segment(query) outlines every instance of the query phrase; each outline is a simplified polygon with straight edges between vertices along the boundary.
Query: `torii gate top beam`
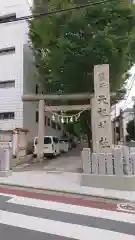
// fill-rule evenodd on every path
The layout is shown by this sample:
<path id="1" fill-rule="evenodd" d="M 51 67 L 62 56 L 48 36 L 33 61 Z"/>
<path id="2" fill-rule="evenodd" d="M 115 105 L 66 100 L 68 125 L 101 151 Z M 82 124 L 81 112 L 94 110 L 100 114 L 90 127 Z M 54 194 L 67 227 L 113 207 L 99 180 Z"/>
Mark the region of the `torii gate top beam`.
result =
<path id="1" fill-rule="evenodd" d="M 22 98 L 23 101 L 32 101 L 47 100 L 80 100 L 91 99 L 93 96 L 93 94 L 87 93 L 83 93 L 79 94 L 65 94 L 61 95 L 60 93 L 60 95 L 56 94 L 58 95 L 54 94 L 44 94 L 46 95 L 40 94 L 36 94 L 38 95 L 33 94 L 23 95 Z"/>
<path id="2" fill-rule="evenodd" d="M 91 108 L 90 105 L 86 104 L 88 105 L 85 104 L 83 105 L 68 105 L 54 106 L 45 106 L 45 111 L 47 112 L 51 111 L 52 112 L 58 112 L 62 111 L 66 112 L 71 111 L 82 111 L 86 109 L 86 110 Z"/>
<path id="3" fill-rule="evenodd" d="M 57 94 L 36 94 L 38 95 L 32 94 L 27 94 L 22 96 L 22 101 L 28 101 L 32 102 L 31 101 L 35 102 L 41 100 L 57 100 L 55 101 L 60 100 L 86 100 L 91 99 L 94 95 L 95 94 L 85 93 L 79 93 L 81 94 L 77 93 L 79 94 L 62 94 L 64 95 L 59 94 L 55 95 Z M 109 95 L 114 96 L 116 95 L 116 93 L 112 93 Z"/>

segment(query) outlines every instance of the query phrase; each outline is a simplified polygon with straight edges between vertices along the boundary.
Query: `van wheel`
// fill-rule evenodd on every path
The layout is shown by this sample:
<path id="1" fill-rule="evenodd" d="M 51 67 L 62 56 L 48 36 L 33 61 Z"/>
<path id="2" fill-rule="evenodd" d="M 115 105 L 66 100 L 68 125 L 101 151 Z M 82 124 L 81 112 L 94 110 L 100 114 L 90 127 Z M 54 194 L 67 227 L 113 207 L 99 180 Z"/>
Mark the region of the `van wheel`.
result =
<path id="1" fill-rule="evenodd" d="M 55 158 L 56 158 L 57 155 L 55 151 L 53 154 L 54 159 Z"/>
<path id="2" fill-rule="evenodd" d="M 52 159 L 53 158 L 53 154 L 52 156 L 51 155 L 49 156 L 44 157 L 47 159 Z"/>

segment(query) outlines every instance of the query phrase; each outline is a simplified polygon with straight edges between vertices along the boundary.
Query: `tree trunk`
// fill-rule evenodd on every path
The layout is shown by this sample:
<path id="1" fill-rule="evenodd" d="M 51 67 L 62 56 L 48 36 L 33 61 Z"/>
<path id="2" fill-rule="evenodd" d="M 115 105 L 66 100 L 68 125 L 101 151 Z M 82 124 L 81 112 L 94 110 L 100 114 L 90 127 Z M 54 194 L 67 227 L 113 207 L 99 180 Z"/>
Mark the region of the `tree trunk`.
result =
<path id="1" fill-rule="evenodd" d="M 91 138 L 89 132 L 87 134 L 88 147 L 89 148 L 91 148 Z"/>
<path id="2" fill-rule="evenodd" d="M 88 144 L 88 148 L 92 149 L 92 140 L 91 142 L 92 138 L 91 127 L 88 121 L 87 122 L 87 134 L 86 132 L 87 136 Z"/>

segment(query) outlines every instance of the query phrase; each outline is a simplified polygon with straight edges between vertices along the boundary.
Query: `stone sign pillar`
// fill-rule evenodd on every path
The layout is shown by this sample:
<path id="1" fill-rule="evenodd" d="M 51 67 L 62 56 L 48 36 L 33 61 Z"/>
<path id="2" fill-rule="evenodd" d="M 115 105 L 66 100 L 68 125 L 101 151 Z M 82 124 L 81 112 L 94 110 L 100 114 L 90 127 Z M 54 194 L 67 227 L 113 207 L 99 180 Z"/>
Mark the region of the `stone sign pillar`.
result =
<path id="1" fill-rule="evenodd" d="M 93 140 L 93 152 L 99 153 L 111 153 L 112 151 L 112 133 L 111 116 L 110 99 L 109 78 L 109 65 L 105 64 L 103 65 L 96 65 L 94 68 L 94 97 L 92 101 L 92 128 L 93 134 L 92 132 Z"/>
<path id="2" fill-rule="evenodd" d="M 96 105 L 95 107 L 96 100 L 95 102 L 95 98 L 94 96 L 91 100 L 91 107 L 92 105 L 91 110 L 91 121 L 92 135 L 92 150 L 95 154 L 97 151 L 97 146 L 96 141 L 97 143 L 96 138 L 96 128 L 95 130 L 96 124 L 96 120 L 97 118 L 95 109 Z"/>

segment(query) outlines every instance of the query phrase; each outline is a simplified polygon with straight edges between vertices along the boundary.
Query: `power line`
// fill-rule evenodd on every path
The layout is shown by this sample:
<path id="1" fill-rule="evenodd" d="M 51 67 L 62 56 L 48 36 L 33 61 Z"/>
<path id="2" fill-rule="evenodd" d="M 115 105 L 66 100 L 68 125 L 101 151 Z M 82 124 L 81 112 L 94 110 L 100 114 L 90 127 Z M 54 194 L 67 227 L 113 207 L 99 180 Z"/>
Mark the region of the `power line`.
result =
<path id="1" fill-rule="evenodd" d="M 124 108 L 128 108 L 126 107 L 131 104 L 133 102 L 132 99 L 129 103 L 128 101 L 126 105 L 124 105 Z"/>
<path id="2" fill-rule="evenodd" d="M 128 104 L 128 98 L 130 94 L 132 89 L 135 82 L 135 73 L 132 78 L 130 85 L 129 83 L 130 89 L 129 87 L 128 91 L 129 89 L 128 94 L 125 99 L 124 105 L 119 108 L 123 109 L 126 108 L 128 105 L 132 103 L 132 99 Z M 113 108 L 112 112 L 114 110 Z"/>
<path id="3" fill-rule="evenodd" d="M 128 87 L 127 85 L 127 89 L 129 92 L 132 87 L 132 83 L 134 80 L 134 74 L 130 83 L 129 81 Z"/>
<path id="4" fill-rule="evenodd" d="M 128 94 L 127 98 L 128 98 L 131 91 L 133 87 L 133 85 L 135 81 L 135 74 L 134 74 L 131 82 Z"/>
<path id="5" fill-rule="evenodd" d="M 29 7 L 30 9 L 31 7 L 29 0 L 26 0 Z"/>
<path id="6" fill-rule="evenodd" d="M 55 10 L 47 12 L 40 13 L 26 16 L 21 17 L 13 19 L 0 23 L 0 24 L 4 23 L 15 22 L 26 20 L 28 20 L 41 17 L 45 16 L 54 15 L 52 14 L 62 13 L 70 11 L 78 10 L 86 8 L 97 5 L 108 3 L 114 2 L 116 0 L 102 0 L 98 2 L 93 3 L 95 2 L 90 2 L 92 3 L 78 5 L 70 8 Z"/>
<path id="7" fill-rule="evenodd" d="M 134 74 L 132 79 L 128 93 L 128 96 L 127 94 L 126 99 L 123 107 L 121 108 L 124 108 L 127 103 L 128 99 L 129 96 L 133 87 L 135 80 L 135 74 Z"/>

